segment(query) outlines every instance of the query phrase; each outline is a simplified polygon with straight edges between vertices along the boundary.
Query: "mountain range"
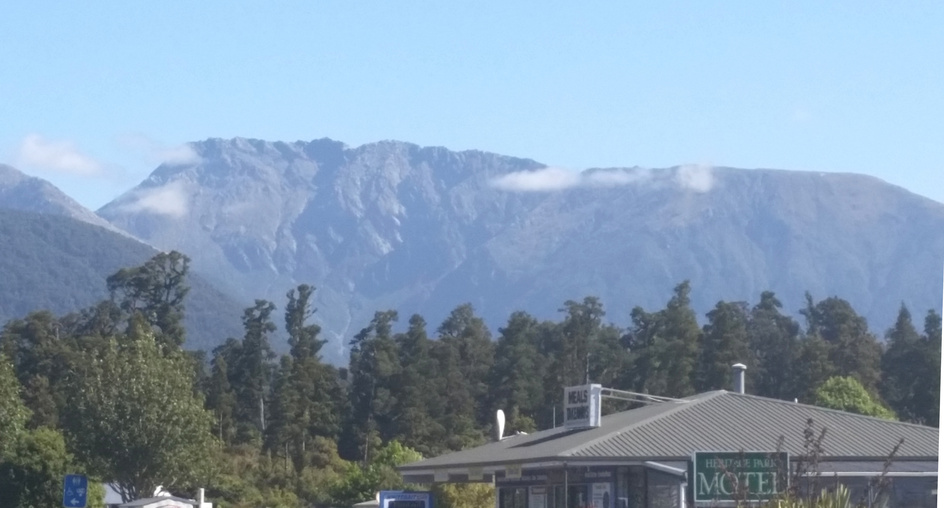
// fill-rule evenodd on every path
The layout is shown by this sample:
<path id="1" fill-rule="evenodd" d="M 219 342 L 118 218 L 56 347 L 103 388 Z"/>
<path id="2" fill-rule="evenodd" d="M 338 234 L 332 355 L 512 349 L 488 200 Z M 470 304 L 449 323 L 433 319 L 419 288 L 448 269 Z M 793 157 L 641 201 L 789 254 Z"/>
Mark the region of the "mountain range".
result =
<path id="1" fill-rule="evenodd" d="M 866 175 L 694 166 L 663 168 L 594 168 L 575 174 L 531 160 L 477 151 L 457 151 L 388 140 L 354 147 L 329 139 L 287 143 L 238 138 L 190 143 L 195 159 L 159 166 L 147 179 L 92 214 L 38 182 L 8 184 L 17 178 L 0 175 L 0 209 L 17 200 L 47 202 L 49 209 L 33 211 L 68 216 L 102 228 L 116 229 L 159 250 L 177 249 L 192 258 L 192 271 L 240 306 L 264 297 L 283 307 L 286 291 L 303 282 L 316 286 L 316 318 L 330 344 L 323 351 L 326 361 L 345 364 L 347 339 L 367 324 L 375 311 L 396 309 L 404 322 L 413 312 L 423 315 L 433 329 L 457 306 L 469 301 L 494 331 L 516 310 L 525 310 L 540 318 L 558 319 L 563 302 L 596 295 L 606 305 L 607 320 L 626 327 L 632 307 L 663 308 L 675 284 L 690 279 L 693 306 L 702 317 L 718 300 L 756 302 L 762 290 L 773 290 L 791 314 L 797 315 L 807 291 L 817 300 L 830 296 L 845 297 L 879 335 L 891 325 L 902 302 L 918 314 L 941 306 L 944 247 L 944 205 Z M 41 188 L 43 198 L 23 198 L 25 192 Z"/>

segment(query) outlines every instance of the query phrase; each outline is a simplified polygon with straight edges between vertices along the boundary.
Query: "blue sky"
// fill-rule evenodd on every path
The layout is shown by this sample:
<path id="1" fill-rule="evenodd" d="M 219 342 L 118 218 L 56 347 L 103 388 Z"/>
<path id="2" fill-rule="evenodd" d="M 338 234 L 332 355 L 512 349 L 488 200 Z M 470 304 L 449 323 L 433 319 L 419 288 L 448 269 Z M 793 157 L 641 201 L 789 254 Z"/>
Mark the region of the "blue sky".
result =
<path id="1" fill-rule="evenodd" d="M 0 17 L 0 60 L 5 68 L 0 83 L 0 161 L 54 183 L 94 210 L 144 179 L 163 159 L 175 157 L 183 143 L 214 137 L 245 137 L 289 141 L 330 137 L 353 146 L 386 139 L 525 157 L 568 170 L 617 166 L 665 167 L 684 164 L 866 173 L 944 203 L 944 2 L 791 1 L 657 2 L 339 2 L 103 1 L 91 2 L 10 2 Z"/>

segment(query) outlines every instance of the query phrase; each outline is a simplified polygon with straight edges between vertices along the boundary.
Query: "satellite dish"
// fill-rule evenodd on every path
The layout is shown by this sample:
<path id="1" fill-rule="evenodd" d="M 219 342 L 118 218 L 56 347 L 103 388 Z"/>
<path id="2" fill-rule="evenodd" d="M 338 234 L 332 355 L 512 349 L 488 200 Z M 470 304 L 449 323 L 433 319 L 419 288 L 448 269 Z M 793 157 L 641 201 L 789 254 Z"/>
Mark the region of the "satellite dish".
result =
<path id="1" fill-rule="evenodd" d="M 497 409 L 496 416 L 495 437 L 496 441 L 500 441 L 502 439 L 505 423 L 505 417 L 504 413 L 501 409 Z"/>

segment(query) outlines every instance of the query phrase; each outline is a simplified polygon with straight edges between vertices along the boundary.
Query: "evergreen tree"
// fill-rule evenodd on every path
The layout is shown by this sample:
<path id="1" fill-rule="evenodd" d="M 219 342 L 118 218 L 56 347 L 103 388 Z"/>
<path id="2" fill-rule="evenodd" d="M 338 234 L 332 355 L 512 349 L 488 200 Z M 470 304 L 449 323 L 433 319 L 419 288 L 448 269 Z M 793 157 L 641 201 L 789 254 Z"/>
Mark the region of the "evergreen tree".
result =
<path id="1" fill-rule="evenodd" d="M 752 393 L 762 396 L 791 401 L 800 396 L 796 386 L 796 371 L 800 346 L 799 338 L 800 326 L 794 319 L 781 313 L 782 304 L 771 291 L 766 291 L 761 294 L 759 303 L 751 310 L 748 332 L 750 339 L 751 357 L 757 359 L 754 369 Z"/>
<path id="2" fill-rule="evenodd" d="M 309 462 L 309 446 L 316 436 L 337 439 L 340 424 L 339 417 L 341 393 L 333 369 L 322 363 L 318 354 L 325 341 L 318 339 L 320 326 L 306 323 L 315 312 L 311 305 L 311 297 L 315 288 L 303 284 L 287 293 L 288 303 L 286 307 L 285 323 L 289 338 L 290 355 L 283 357 L 279 374 L 275 382 L 272 409 L 272 421 L 267 431 L 268 435 L 267 446 L 271 449 L 291 457 L 296 472 L 300 473 Z"/>
<path id="3" fill-rule="evenodd" d="M 505 327 L 499 329 L 499 335 L 496 345 L 495 359 L 490 376 L 491 410 L 501 409 L 508 415 L 507 426 L 508 430 L 529 432 L 535 430 L 535 423 L 542 408 L 543 390 L 542 381 L 546 373 L 546 363 L 539 351 L 537 341 L 539 324 L 537 320 L 525 312 L 519 311 L 511 315 Z"/>
<path id="4" fill-rule="evenodd" d="M 236 423 L 235 419 L 236 401 L 235 394 L 230 383 L 230 374 L 227 362 L 237 360 L 240 346 L 239 342 L 231 338 L 227 342 L 215 349 L 213 358 L 211 362 L 211 374 L 207 384 L 206 393 L 206 408 L 215 416 L 215 432 L 219 440 L 227 445 L 232 444 L 236 434 Z"/>
<path id="5" fill-rule="evenodd" d="M 398 379 L 395 383 L 393 396 L 396 400 L 395 417 L 395 439 L 427 456 L 434 456 L 444 451 L 441 445 L 446 430 L 433 418 L 433 410 L 439 403 L 436 387 L 436 376 L 437 370 L 430 354 L 431 342 L 427 336 L 425 320 L 417 313 L 410 318 L 408 331 L 396 336 L 399 354 L 400 368 Z"/>
<path id="6" fill-rule="evenodd" d="M 794 387 L 795 393 L 793 398 L 805 403 L 812 403 L 815 399 L 815 390 L 833 376 L 840 375 L 835 365 L 830 361 L 829 356 L 831 348 L 829 344 L 817 335 L 805 336 L 800 343 L 796 363 L 797 367 L 793 372 L 794 377 L 790 386 Z"/>
<path id="7" fill-rule="evenodd" d="M 926 353 L 922 339 L 912 322 L 911 314 L 903 303 L 899 310 L 895 325 L 885 333 L 887 347 L 882 358 L 882 395 L 889 405 L 906 421 L 917 421 L 924 408 L 916 405 L 916 400 L 924 387 L 923 371 L 922 366 L 927 361 L 924 357 Z"/>
<path id="8" fill-rule="evenodd" d="M 561 326 L 560 343 L 558 353 L 555 357 L 555 369 L 560 372 L 564 386 L 572 386 L 585 384 L 590 382 L 590 354 L 600 329 L 603 317 L 605 313 L 602 305 L 597 297 L 587 297 L 580 303 L 570 300 L 566 301 L 563 308 L 558 311 L 566 312 L 566 316 Z"/>
<path id="9" fill-rule="evenodd" d="M 693 375 L 697 358 L 700 332 L 694 312 L 690 306 L 690 285 L 687 280 L 675 287 L 674 292 L 665 309 L 653 314 L 648 313 L 639 307 L 632 309 L 633 328 L 629 342 L 634 354 L 633 373 L 637 391 L 663 396 L 676 397 L 684 397 L 694 393 Z"/>
<path id="10" fill-rule="evenodd" d="M 394 384 L 399 375 L 399 354 L 392 333 L 392 326 L 398 317 L 396 311 L 376 312 L 369 326 L 361 330 L 351 342 L 350 365 L 351 386 L 350 391 L 351 411 L 345 438 L 346 448 L 366 464 L 370 462 L 374 452 L 381 443 L 389 439 L 396 431 L 392 419 L 396 405 Z"/>
<path id="11" fill-rule="evenodd" d="M 436 365 L 436 379 L 437 387 L 435 396 L 439 403 L 432 411 L 433 418 L 444 430 L 445 438 L 442 444 L 447 450 L 455 451 L 479 444 L 484 438 L 484 434 L 476 421 L 477 403 L 473 396 L 465 376 L 459 349 L 452 344 L 442 341 L 435 341 L 430 352 Z"/>
<path id="12" fill-rule="evenodd" d="M 457 355 L 457 366 L 466 383 L 472 405 L 472 416 L 479 425 L 486 425 L 490 420 L 488 413 L 488 376 L 494 360 L 494 345 L 491 340 L 491 335 L 483 320 L 475 314 L 471 304 L 467 303 L 456 307 L 438 328 L 439 339 L 441 343 L 454 349 Z"/>
<path id="13" fill-rule="evenodd" d="M 591 382 L 618 389 L 628 389 L 629 387 L 620 384 L 623 373 L 628 367 L 630 360 L 627 348 L 622 343 L 622 330 L 618 327 L 611 324 L 601 326 L 595 335 L 595 339 L 591 345 L 590 358 L 590 376 Z"/>
<path id="14" fill-rule="evenodd" d="M 243 320 L 245 335 L 238 350 L 238 355 L 230 365 L 230 382 L 236 397 L 236 418 L 240 440 L 254 439 L 261 436 L 265 431 L 266 419 L 265 406 L 271 385 L 273 368 L 272 363 L 275 355 L 270 346 L 269 335 L 277 329 L 271 319 L 271 314 L 275 308 L 273 303 L 263 300 L 256 300 L 255 305 L 245 310 Z"/>
<path id="15" fill-rule="evenodd" d="M 129 316 L 138 313 L 158 332 L 157 336 L 160 344 L 174 348 L 180 348 L 185 340 L 185 331 L 182 324 L 184 309 L 184 301 L 189 289 L 186 283 L 190 259 L 177 251 L 157 254 L 142 266 L 122 269 L 107 278 L 107 286 L 112 296 L 112 300 Z"/>
<path id="16" fill-rule="evenodd" d="M 732 388 L 732 365 L 739 363 L 747 364 L 748 369 L 746 375 L 746 384 L 750 381 L 756 362 L 752 354 L 748 339 L 748 316 L 747 304 L 742 302 L 727 302 L 719 301 L 713 310 L 707 314 L 708 323 L 704 326 L 696 375 L 696 388 L 699 392 Z"/>
<path id="17" fill-rule="evenodd" d="M 941 372 L 942 316 L 932 309 L 927 312 L 922 338 L 924 354 L 922 356 L 921 370 L 923 371 L 923 389 L 917 392 L 921 395 L 915 397 L 915 406 L 924 410 L 916 413 L 916 420 L 935 427 L 939 426 Z"/>
<path id="18" fill-rule="evenodd" d="M 875 336 L 869 332 L 866 320 L 857 314 L 848 302 L 837 297 L 831 297 L 814 304 L 811 296 L 807 293 L 807 306 L 801 313 L 806 317 L 808 325 L 807 335 L 821 338 L 828 346 L 828 358 L 838 375 L 855 377 L 870 393 L 878 394 L 878 384 L 881 378 L 881 346 Z"/>

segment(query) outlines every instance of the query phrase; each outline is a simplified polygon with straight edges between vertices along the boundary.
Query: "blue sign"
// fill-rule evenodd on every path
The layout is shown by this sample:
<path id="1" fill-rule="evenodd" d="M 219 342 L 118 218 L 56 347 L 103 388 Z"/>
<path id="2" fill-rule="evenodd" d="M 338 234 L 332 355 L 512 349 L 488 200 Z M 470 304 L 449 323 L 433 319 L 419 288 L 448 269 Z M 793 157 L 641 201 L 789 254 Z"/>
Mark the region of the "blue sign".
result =
<path id="1" fill-rule="evenodd" d="M 85 508 L 87 503 L 88 491 L 88 478 L 83 475 L 68 474 L 64 476 L 63 491 L 63 506 L 67 508 Z"/>
<path id="2" fill-rule="evenodd" d="M 431 492 L 423 491 L 380 491 L 379 496 L 379 508 L 433 508 L 433 498 Z"/>

